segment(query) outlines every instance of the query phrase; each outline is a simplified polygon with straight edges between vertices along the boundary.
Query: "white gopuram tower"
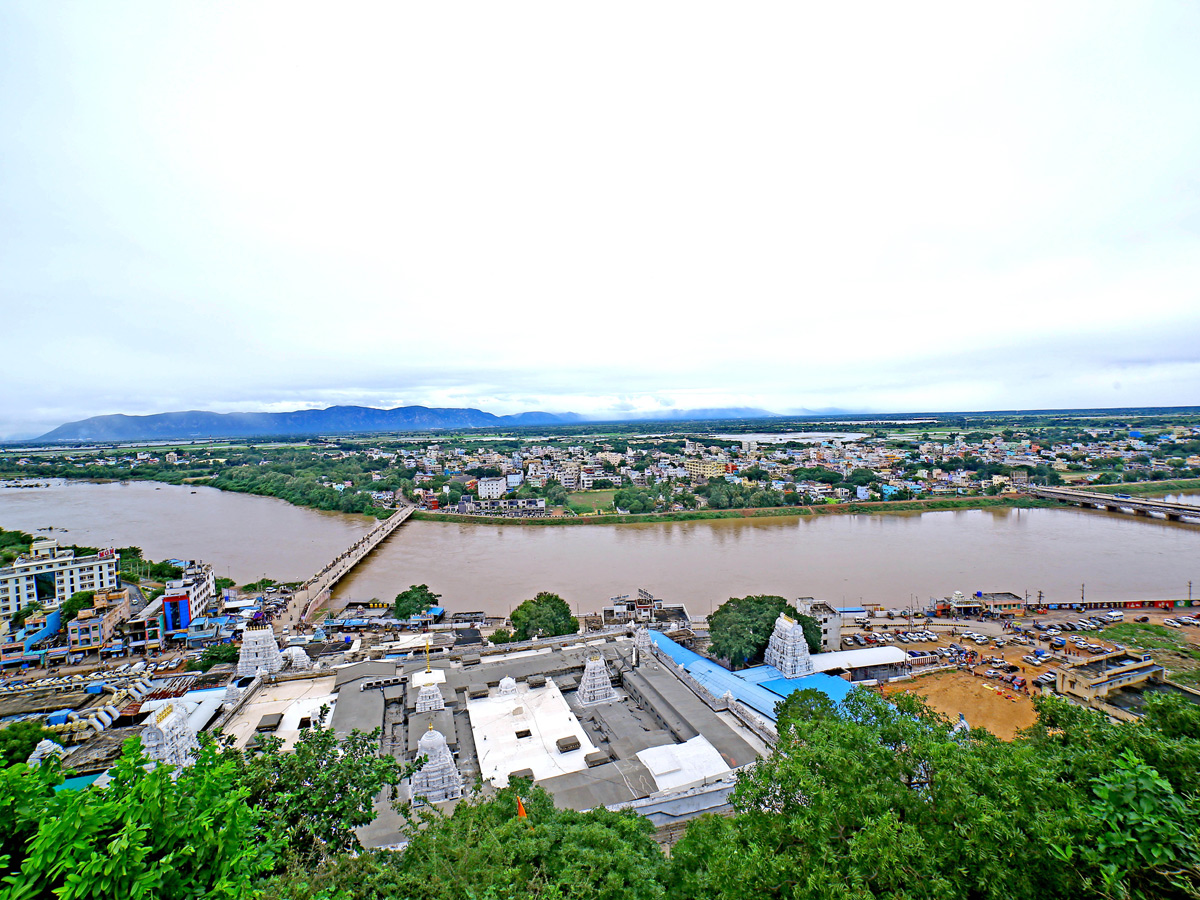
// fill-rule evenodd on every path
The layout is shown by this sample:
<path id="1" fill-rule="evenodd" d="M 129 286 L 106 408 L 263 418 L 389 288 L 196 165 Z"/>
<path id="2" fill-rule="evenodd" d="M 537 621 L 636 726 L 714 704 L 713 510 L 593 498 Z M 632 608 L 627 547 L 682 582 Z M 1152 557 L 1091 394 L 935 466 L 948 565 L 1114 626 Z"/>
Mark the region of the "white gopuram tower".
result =
<path id="1" fill-rule="evenodd" d="M 444 710 L 445 706 L 444 698 L 438 685 L 430 683 L 420 687 L 416 702 L 416 713 Z"/>
<path id="2" fill-rule="evenodd" d="M 647 654 L 651 652 L 652 641 L 650 637 L 649 628 L 642 626 L 635 629 L 634 638 L 634 644 L 640 653 Z"/>
<path id="3" fill-rule="evenodd" d="M 195 735 L 188 726 L 187 712 L 181 707 L 174 704 L 168 704 L 160 709 L 154 716 L 154 721 L 144 729 L 141 737 L 144 750 L 150 758 L 178 767 L 190 766 L 194 760 L 194 752 L 200 749 Z"/>
<path id="4" fill-rule="evenodd" d="M 411 779 L 411 793 L 414 800 L 419 796 L 431 803 L 460 798 L 462 794 L 462 781 L 444 736 L 433 728 L 431 722 L 429 729 L 419 740 L 417 755 L 427 757 L 427 761 Z"/>
<path id="5" fill-rule="evenodd" d="M 765 664 L 776 667 L 786 678 L 795 678 L 815 674 L 808 644 L 804 634 L 802 625 L 782 612 L 776 621 L 765 656 Z"/>
<path id="6" fill-rule="evenodd" d="M 265 674 L 273 674 L 282 670 L 283 662 L 275 636 L 269 626 L 249 627 L 245 630 L 237 668 L 237 677 L 251 677 L 256 675 L 261 668 Z"/>
<path id="7" fill-rule="evenodd" d="M 312 662 L 307 653 L 300 647 L 295 646 L 287 648 L 280 656 L 292 671 L 309 670 L 312 666 Z"/>
<path id="8" fill-rule="evenodd" d="M 222 707 L 226 710 L 232 709 L 240 701 L 243 692 L 238 688 L 236 684 L 231 682 L 228 686 L 223 697 Z"/>
<path id="9" fill-rule="evenodd" d="M 47 739 L 43 739 L 35 747 L 32 753 L 25 763 L 31 767 L 40 765 L 43 760 L 53 757 L 61 759 L 66 753 L 65 748 L 57 742 Z"/>
<path id="10" fill-rule="evenodd" d="M 582 705 L 589 705 L 616 700 L 618 696 L 612 686 L 610 677 L 603 658 L 599 656 L 594 656 L 587 662 L 577 694 L 577 698 Z"/>

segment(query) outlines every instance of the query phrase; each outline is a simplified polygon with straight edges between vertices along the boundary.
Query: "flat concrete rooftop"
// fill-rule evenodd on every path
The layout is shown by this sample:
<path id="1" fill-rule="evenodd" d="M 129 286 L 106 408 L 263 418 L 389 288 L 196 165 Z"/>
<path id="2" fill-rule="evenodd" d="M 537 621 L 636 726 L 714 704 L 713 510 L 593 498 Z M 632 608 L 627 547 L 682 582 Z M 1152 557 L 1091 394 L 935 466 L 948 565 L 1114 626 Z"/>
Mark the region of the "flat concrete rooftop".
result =
<path id="1" fill-rule="evenodd" d="M 329 675 L 315 678 L 263 683 L 224 727 L 225 734 L 234 736 L 236 746 L 242 749 L 255 733 L 255 729 L 264 715 L 282 714 L 281 725 L 272 733 L 284 740 L 284 748 L 290 750 L 299 736 L 301 719 L 308 716 L 315 722 L 322 705 L 330 705 L 333 716 L 337 714 L 338 699 L 334 691 L 336 677 Z"/>

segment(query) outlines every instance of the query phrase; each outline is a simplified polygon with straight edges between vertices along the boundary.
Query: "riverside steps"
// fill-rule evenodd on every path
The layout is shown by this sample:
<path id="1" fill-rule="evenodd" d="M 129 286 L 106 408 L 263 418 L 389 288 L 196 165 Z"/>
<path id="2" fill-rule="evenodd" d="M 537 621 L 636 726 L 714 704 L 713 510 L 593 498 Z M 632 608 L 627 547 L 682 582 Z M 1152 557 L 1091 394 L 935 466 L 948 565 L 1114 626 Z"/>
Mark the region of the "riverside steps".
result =
<path id="1" fill-rule="evenodd" d="M 1029 494 L 1036 497 L 1116 512 L 1127 512 L 1141 516 L 1161 516 L 1171 521 L 1179 521 L 1184 518 L 1200 520 L 1200 507 L 1192 505 L 1151 498 L 1137 498 L 1063 488 L 1033 487 L 1028 490 Z"/>
<path id="2" fill-rule="evenodd" d="M 332 560 L 297 590 L 287 613 L 277 621 L 276 626 L 280 628 L 308 621 L 311 614 L 330 599 L 332 587 L 347 574 L 412 515 L 415 508 L 407 505 L 376 525 L 336 558 Z"/>

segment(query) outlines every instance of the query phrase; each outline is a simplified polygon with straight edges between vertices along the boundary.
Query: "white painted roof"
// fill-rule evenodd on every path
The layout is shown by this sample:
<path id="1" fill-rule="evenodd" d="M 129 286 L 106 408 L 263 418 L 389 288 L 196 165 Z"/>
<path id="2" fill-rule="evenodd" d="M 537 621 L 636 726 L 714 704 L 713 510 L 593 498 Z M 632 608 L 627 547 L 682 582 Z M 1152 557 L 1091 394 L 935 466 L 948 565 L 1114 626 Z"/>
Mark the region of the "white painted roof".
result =
<path id="1" fill-rule="evenodd" d="M 518 684 L 516 694 L 499 696 L 494 688 L 489 697 L 469 700 L 467 708 L 482 776 L 498 787 L 507 786 L 509 773 L 528 768 L 538 780 L 587 768 L 584 756 L 596 749 L 554 682 L 548 679 L 545 686 L 531 690 L 527 684 Z M 581 748 L 563 753 L 557 750 L 556 740 L 575 735 Z M 517 737 L 517 732 L 530 731 L 529 737 Z"/>
<path id="2" fill-rule="evenodd" d="M 671 790 L 703 781 L 706 777 L 716 777 L 729 772 L 730 768 L 719 753 L 703 735 L 699 735 L 683 743 L 648 748 L 638 752 L 636 756 L 652 774 L 659 791 Z"/>
<path id="3" fill-rule="evenodd" d="M 906 661 L 909 657 L 904 650 L 893 646 L 881 646 L 852 650 L 838 651 L 816 654 L 811 657 L 815 671 L 822 672 L 837 668 L 850 669 L 898 663 Z"/>

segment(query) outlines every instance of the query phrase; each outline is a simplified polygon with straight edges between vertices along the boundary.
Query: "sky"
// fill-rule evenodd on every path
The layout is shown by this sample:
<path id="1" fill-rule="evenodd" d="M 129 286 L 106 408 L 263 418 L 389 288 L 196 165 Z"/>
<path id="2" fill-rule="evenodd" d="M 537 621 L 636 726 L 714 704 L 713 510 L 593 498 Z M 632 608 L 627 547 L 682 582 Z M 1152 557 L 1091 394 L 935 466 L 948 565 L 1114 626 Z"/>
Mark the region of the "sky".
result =
<path id="1" fill-rule="evenodd" d="M 867 412 L 1200 404 L 1200 5 L 1184 3 L 826 4 L 607 3 L 575 4 L 56 3 L 11 1 L 0 5 L 0 438 L 27 438 L 89 415 L 198 409 L 278 411 L 338 404 L 472 406 L 500 414 L 531 410 L 602 414 L 723 406 Z"/>

